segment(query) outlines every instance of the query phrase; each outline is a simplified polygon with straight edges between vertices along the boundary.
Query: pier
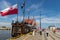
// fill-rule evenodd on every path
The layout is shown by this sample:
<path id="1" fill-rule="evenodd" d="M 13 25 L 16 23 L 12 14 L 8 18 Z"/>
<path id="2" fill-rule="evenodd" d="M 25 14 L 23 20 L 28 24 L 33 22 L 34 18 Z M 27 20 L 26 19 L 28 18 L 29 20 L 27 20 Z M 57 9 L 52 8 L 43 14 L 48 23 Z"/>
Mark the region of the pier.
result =
<path id="1" fill-rule="evenodd" d="M 12 40 L 60 40 L 60 33 L 59 35 L 60 32 L 56 32 L 55 34 L 51 31 L 49 29 L 48 33 L 49 33 L 48 37 L 47 37 L 45 32 L 43 31 L 41 36 L 39 32 L 35 32 L 35 33 L 34 37 L 33 35 L 29 33 L 18 38 L 14 39 L 9 39 Z"/>

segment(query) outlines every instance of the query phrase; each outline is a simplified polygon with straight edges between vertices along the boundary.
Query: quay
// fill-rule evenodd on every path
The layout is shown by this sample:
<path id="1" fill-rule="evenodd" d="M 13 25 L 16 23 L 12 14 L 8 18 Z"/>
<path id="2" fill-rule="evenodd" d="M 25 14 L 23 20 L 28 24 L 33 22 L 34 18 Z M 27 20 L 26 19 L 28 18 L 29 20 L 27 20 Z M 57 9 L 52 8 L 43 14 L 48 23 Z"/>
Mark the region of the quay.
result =
<path id="1" fill-rule="evenodd" d="M 29 33 L 18 38 L 14 39 L 8 39 L 11 40 L 60 40 L 59 36 L 60 37 L 59 33 L 60 33 L 60 32 L 55 32 L 57 33 L 55 35 L 52 31 L 48 31 L 49 34 L 47 38 L 45 31 L 44 33 L 43 31 L 41 36 L 39 32 L 36 32 L 34 36 L 33 35 Z"/>

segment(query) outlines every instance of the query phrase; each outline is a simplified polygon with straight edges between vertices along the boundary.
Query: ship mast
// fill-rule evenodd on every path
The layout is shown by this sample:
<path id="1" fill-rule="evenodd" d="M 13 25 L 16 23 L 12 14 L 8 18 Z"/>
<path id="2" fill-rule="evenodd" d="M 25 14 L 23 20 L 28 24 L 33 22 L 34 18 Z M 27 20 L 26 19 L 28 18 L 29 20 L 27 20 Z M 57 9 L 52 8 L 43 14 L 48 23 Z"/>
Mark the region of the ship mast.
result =
<path id="1" fill-rule="evenodd" d="M 41 28 L 41 10 L 40 12 L 40 30 Z"/>
<path id="2" fill-rule="evenodd" d="M 25 11 L 25 1 L 24 1 L 21 6 L 21 8 L 23 12 L 23 21 L 24 23 Z"/>

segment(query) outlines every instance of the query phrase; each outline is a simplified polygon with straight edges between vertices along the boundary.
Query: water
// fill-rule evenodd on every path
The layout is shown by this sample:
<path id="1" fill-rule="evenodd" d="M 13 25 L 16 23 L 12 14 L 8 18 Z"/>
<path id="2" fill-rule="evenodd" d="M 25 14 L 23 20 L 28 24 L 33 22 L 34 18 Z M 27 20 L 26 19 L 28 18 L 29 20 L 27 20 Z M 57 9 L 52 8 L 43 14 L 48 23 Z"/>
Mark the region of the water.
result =
<path id="1" fill-rule="evenodd" d="M 11 37 L 11 31 L 9 30 L 0 30 L 0 40 L 5 40 Z"/>

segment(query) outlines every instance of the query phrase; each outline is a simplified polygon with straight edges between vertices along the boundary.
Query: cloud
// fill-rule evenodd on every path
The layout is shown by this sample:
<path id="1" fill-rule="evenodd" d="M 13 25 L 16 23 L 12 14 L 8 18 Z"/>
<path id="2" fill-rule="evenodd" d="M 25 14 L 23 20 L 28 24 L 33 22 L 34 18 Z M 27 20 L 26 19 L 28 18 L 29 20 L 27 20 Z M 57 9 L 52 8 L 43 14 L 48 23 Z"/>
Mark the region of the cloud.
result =
<path id="1" fill-rule="evenodd" d="M 42 23 L 60 23 L 60 19 L 58 18 L 43 18 L 42 21 Z"/>
<path id="2" fill-rule="evenodd" d="M 29 19 L 33 19 L 33 18 L 37 19 L 41 17 L 39 16 L 29 16 Z M 23 18 L 23 16 L 18 16 L 18 20 L 23 20 Z M 16 15 L 14 18 L 11 19 L 16 21 L 17 20 L 17 16 Z M 28 18 L 28 16 L 25 16 L 24 18 Z M 40 16 L 43 18 L 45 16 Z"/>
<path id="3" fill-rule="evenodd" d="M 60 23 L 60 18 L 54 17 L 49 17 L 43 16 L 41 19 L 41 23 Z M 40 19 L 38 19 L 35 21 L 39 23 L 37 24 L 40 24 Z"/>
<path id="4" fill-rule="evenodd" d="M 2 26 L 11 27 L 11 23 L 9 22 L 0 22 L 0 28 Z"/>
<path id="5" fill-rule="evenodd" d="M 8 2 L 4 0 L 5 1 L 1 1 L 0 4 L 0 10 L 2 10 L 12 5 L 11 4 L 11 3 Z"/>
<path id="6" fill-rule="evenodd" d="M 31 10 L 36 10 L 40 8 L 42 8 L 43 4 L 44 4 L 45 0 L 41 0 L 40 2 L 36 4 L 32 4 L 31 6 L 27 8 L 27 12 L 29 8 Z"/>
<path id="7" fill-rule="evenodd" d="M 23 20 L 23 16 L 18 16 L 18 20 L 21 21 Z M 12 17 L 12 20 L 17 21 L 17 17 L 16 15 L 13 19 Z"/>
<path id="8" fill-rule="evenodd" d="M 2 1 L 0 1 L 0 11 L 5 9 L 11 6 L 11 3 L 8 2 L 4 0 Z M 5 18 L 9 18 L 6 16 L 2 17 L 0 13 L 0 18 L 4 19 Z"/>
<path id="9" fill-rule="evenodd" d="M 4 19 L 9 17 L 6 16 L 2 17 L 1 15 L 0 18 Z"/>
<path id="10" fill-rule="evenodd" d="M 33 4 L 29 7 L 32 9 L 38 9 L 39 8 L 39 4 Z"/>
<path id="11" fill-rule="evenodd" d="M 41 22 L 44 23 L 60 23 L 60 19 L 56 17 L 50 17 L 42 16 L 41 18 Z M 0 25 L 3 26 L 11 26 L 11 23 L 9 22 L 0 22 Z M 40 21 L 40 16 L 34 16 L 34 20 L 35 19 L 39 27 Z M 19 23 L 20 22 L 23 20 L 23 16 L 18 16 Z M 14 18 L 12 18 L 15 22 L 17 19 L 16 15 Z M 31 20 L 33 17 L 33 16 L 30 16 Z M 25 18 L 27 18 L 26 16 Z"/>
<path id="12" fill-rule="evenodd" d="M 21 21 L 23 20 L 23 17 L 24 16 L 18 16 L 18 20 Z M 12 20 L 17 21 L 17 17 L 16 15 L 13 19 L 12 17 Z M 29 19 L 33 19 L 33 17 L 33 16 L 29 16 Z M 28 18 L 28 16 L 25 16 L 24 18 Z M 39 16 L 35 16 L 34 18 L 37 18 Z"/>
<path id="13" fill-rule="evenodd" d="M 40 3 L 40 7 L 42 7 L 45 1 L 46 0 L 42 0 Z"/>
<path id="14" fill-rule="evenodd" d="M 38 8 L 42 7 L 45 1 L 46 0 L 41 0 L 40 3 L 34 4 L 31 5 L 30 8 L 38 9 Z"/>

